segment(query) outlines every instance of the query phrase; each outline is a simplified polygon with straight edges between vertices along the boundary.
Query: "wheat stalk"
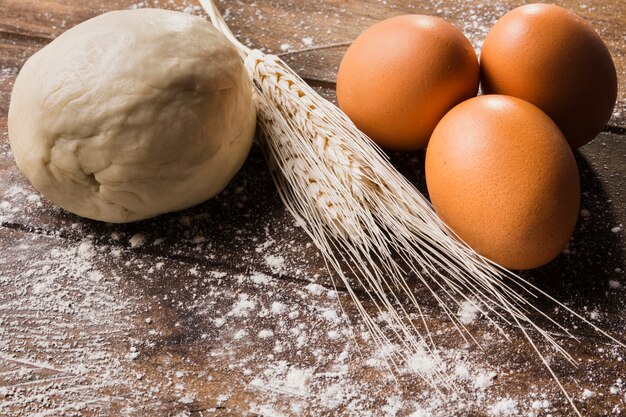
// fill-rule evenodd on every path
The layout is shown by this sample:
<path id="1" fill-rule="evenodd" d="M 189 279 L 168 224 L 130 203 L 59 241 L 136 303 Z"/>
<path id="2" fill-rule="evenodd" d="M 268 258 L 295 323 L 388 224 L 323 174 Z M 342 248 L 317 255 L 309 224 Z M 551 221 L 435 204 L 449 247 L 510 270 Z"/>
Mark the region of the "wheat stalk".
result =
<path id="1" fill-rule="evenodd" d="M 438 364 L 436 348 L 418 302 L 406 279 L 411 275 L 426 287 L 463 338 L 475 340 L 454 312 L 463 302 L 471 303 L 508 340 L 501 322 L 518 327 L 550 373 L 576 413 L 581 415 L 530 334 L 535 333 L 571 363 L 576 362 L 546 330 L 536 324 L 530 317 L 531 312 L 542 316 L 570 337 L 575 338 L 569 331 L 537 308 L 522 295 L 533 298 L 544 296 L 620 345 L 624 345 L 552 297 L 518 276 L 502 268 L 473 251 L 456 237 L 437 216 L 429 203 L 412 184 L 396 171 L 382 151 L 365 135 L 359 131 L 341 110 L 320 96 L 278 57 L 242 45 L 231 32 L 211 0 L 199 0 L 214 24 L 237 48 L 254 83 L 258 110 L 258 119 L 264 141 L 264 148 L 278 192 L 288 210 L 309 235 L 323 256 L 329 269 L 341 279 L 377 345 L 384 349 L 396 342 L 401 344 L 401 349 L 389 352 L 388 365 L 395 371 L 412 353 L 429 352 Z M 435 365 L 434 370 L 421 372 L 421 377 L 435 389 L 452 384 L 443 369 Z M 367 309 L 343 269 L 348 269 L 388 328 L 384 329 Z M 408 312 L 415 309 L 424 330 L 420 331 Z M 407 300 L 411 309 L 403 307 Z"/>

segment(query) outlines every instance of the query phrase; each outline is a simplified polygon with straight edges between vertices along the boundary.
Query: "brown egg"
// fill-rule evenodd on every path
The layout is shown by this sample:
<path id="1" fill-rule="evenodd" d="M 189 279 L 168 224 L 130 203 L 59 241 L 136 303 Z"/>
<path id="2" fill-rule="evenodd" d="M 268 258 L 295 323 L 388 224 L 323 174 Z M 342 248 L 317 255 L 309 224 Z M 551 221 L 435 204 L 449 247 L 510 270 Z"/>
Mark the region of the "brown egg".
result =
<path id="1" fill-rule="evenodd" d="M 438 215 L 464 241 L 479 253 L 505 267 L 513 269 L 530 269 L 546 264 L 560 253 L 572 235 L 578 217 L 580 196 L 578 170 L 571 148 L 554 122 L 544 113 L 532 104 L 517 98 L 499 95 L 485 95 L 468 100 L 455 107 L 440 122 L 432 135 L 426 156 L 426 181 L 431 200 Z"/>
<path id="2" fill-rule="evenodd" d="M 470 43 L 460 31 L 440 18 L 420 15 L 405 15 L 391 18 L 375 24 L 360 35 L 349 48 L 341 63 L 337 78 L 337 98 L 340 107 L 360 129 L 382 147 L 391 150 L 414 150 L 425 147 L 434 128 L 443 115 L 458 103 L 477 94 L 479 79 L 479 70 L 477 57 Z"/>
<path id="3" fill-rule="evenodd" d="M 575 13 L 557 6 L 544 4 L 531 4 L 517 8 L 503 16 L 491 30 L 485 39 L 481 54 L 481 79 L 483 92 L 510 95 L 524 99 L 539 107 L 555 121 L 573 148 L 578 148 L 593 139 L 608 122 L 615 104 L 617 95 L 617 79 L 615 67 L 608 50 L 600 37 L 588 23 Z"/>

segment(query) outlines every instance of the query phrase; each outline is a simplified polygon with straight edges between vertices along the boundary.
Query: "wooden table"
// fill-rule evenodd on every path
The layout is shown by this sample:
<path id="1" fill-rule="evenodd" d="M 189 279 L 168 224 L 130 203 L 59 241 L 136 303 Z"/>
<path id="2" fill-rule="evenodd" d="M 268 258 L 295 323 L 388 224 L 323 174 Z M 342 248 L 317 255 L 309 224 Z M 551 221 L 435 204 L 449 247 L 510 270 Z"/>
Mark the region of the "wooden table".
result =
<path id="1" fill-rule="evenodd" d="M 487 415 L 568 416 L 573 414 L 561 392 L 519 333 L 512 329 L 507 341 L 479 317 L 468 324 L 481 347 L 461 340 L 434 301 L 421 288 L 415 288 L 455 386 L 438 394 L 417 376 L 414 369 L 427 365 L 419 362 L 392 377 L 371 342 L 363 338 L 363 327 L 343 287 L 334 287 L 315 248 L 282 206 L 257 145 L 243 169 L 220 196 L 191 209 L 128 225 L 109 225 L 76 217 L 48 203 L 29 184 L 14 166 L 6 132 L 6 117 L 12 85 L 19 68 L 28 57 L 70 27 L 103 11 L 133 7 L 162 7 L 205 16 L 193 0 L 0 0 L 0 357 L 0 415 L 259 416 L 430 416 L 474 416 Z M 622 0 L 596 2 L 564 0 L 556 2 L 576 11 L 589 20 L 608 44 L 615 60 L 621 85 L 615 114 L 604 131 L 577 154 L 583 189 L 581 219 L 568 251 L 547 267 L 525 274 L 528 278 L 622 341 L 626 341 L 626 293 L 625 260 L 626 189 L 626 3 Z M 223 0 L 219 4 L 236 35 L 247 44 L 281 54 L 311 84 L 332 101 L 336 69 L 347 44 L 366 27 L 383 18 L 403 13 L 422 13 L 442 16 L 463 30 L 477 48 L 496 19 L 521 2 L 504 0 L 375 1 L 307 1 L 259 0 L 251 2 Z M 565 339 L 555 328 L 554 333 L 579 363 L 575 368 L 548 351 L 556 373 L 584 416 L 626 415 L 626 351 L 557 310 L 543 299 L 536 304 L 565 324 L 580 340 Z M 424 191 L 423 153 L 391 155 L 396 166 Z"/>

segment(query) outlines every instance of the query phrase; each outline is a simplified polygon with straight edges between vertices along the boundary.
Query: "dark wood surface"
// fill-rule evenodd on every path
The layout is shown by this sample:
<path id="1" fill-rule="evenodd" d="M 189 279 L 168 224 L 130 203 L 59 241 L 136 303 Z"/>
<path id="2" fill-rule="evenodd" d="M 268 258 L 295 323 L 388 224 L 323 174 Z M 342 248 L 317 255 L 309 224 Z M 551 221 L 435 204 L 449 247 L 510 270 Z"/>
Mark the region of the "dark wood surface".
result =
<path id="1" fill-rule="evenodd" d="M 259 147 L 255 145 L 244 168 L 220 196 L 191 209 L 128 225 L 109 225 L 79 218 L 51 205 L 30 186 L 13 163 L 6 131 L 6 118 L 12 85 L 19 68 L 28 57 L 70 27 L 103 11 L 133 7 L 162 7 L 205 16 L 192 0 L 98 0 L 46 1 L 0 0 L 0 416 L 48 415 L 313 416 L 452 416 L 481 415 L 573 416 L 565 398 L 521 335 L 512 328 L 508 341 L 478 317 L 468 325 L 481 347 L 461 340 L 434 301 L 420 287 L 415 288 L 455 386 L 437 394 L 414 373 L 420 362 L 391 377 L 372 342 L 363 337 L 364 330 L 344 288 L 334 286 L 314 246 L 285 210 L 276 193 Z M 625 277 L 626 171 L 626 4 L 620 0 L 593 1 L 557 1 L 586 17 L 606 41 L 617 65 L 620 88 L 615 112 L 606 130 L 577 154 L 583 190 L 581 219 L 567 252 L 546 267 L 525 274 L 529 279 L 622 341 L 626 340 L 626 281 Z M 504 13 L 522 2 L 512 1 L 295 1 L 259 0 L 254 2 L 226 1 L 218 2 L 235 34 L 248 45 L 279 53 L 311 84 L 332 101 L 336 69 L 348 43 L 366 27 L 385 17 L 406 13 L 424 13 L 442 16 L 462 29 L 477 48 L 491 25 Z M 584 416 L 626 415 L 626 351 L 577 322 L 545 300 L 536 300 L 537 305 L 564 323 L 580 340 L 566 339 L 556 328 L 553 333 L 579 363 L 577 367 L 567 364 L 541 343 L 561 380 Z M 423 153 L 390 155 L 398 168 L 423 190 Z"/>

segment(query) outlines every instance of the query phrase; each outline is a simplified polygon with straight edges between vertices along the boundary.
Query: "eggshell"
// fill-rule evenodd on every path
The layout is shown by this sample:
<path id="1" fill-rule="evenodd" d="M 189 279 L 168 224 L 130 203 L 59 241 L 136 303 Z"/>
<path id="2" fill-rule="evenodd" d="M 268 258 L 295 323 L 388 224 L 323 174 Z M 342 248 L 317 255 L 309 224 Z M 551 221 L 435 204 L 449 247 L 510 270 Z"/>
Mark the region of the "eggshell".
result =
<path id="1" fill-rule="evenodd" d="M 477 94 L 479 79 L 479 70 L 477 57 L 470 43 L 458 29 L 440 18 L 421 15 L 405 15 L 391 18 L 375 24 L 360 35 L 349 48 L 341 63 L 337 77 L 337 97 L 339 106 L 359 128 L 383 148 L 394 150 L 414 150 L 425 147 L 434 128 L 446 112 L 460 102 Z"/>
<path id="2" fill-rule="evenodd" d="M 593 139 L 607 123 L 612 113 L 617 98 L 617 79 L 615 67 L 608 49 L 600 37 L 588 23 L 575 13 L 557 6 L 544 4 L 530 4 L 515 9 L 501 18 L 486 36 L 481 54 L 481 79 L 483 92 L 510 95 L 529 101 L 547 113 L 558 125 L 574 149 L 578 148 Z"/>
<path id="3" fill-rule="evenodd" d="M 479 253 L 505 267 L 513 269 L 531 269 L 545 264 L 558 255 L 566 245 L 572 234 L 578 217 L 580 193 L 578 169 L 571 149 L 555 123 L 544 113 L 532 104 L 517 98 L 499 95 L 485 95 L 465 101 L 450 111 L 436 127 L 427 150 L 425 167 L 427 185 L 431 200 L 438 215 L 460 238 Z"/>

